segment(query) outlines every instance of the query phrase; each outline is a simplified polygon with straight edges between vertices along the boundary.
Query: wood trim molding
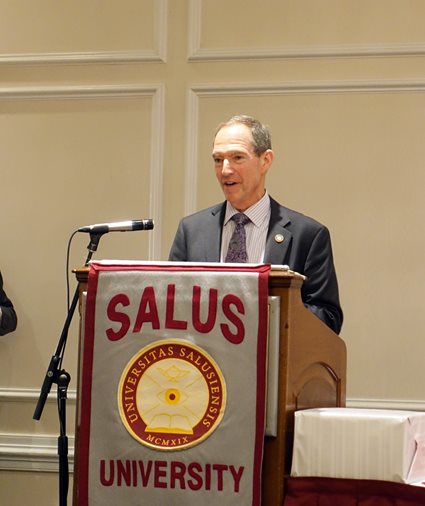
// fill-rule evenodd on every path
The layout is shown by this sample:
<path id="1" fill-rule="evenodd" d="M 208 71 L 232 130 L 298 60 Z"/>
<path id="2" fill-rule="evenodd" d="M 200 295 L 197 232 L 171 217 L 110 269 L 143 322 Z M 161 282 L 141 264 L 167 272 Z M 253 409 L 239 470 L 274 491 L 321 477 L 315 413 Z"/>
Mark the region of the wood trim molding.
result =
<path id="1" fill-rule="evenodd" d="M 40 390 L 32 388 L 12 388 L 0 387 L 0 403 L 12 402 L 15 403 L 28 403 L 35 404 L 39 397 Z M 69 389 L 67 392 L 67 399 L 71 405 L 76 405 L 76 389 Z M 56 399 L 55 395 L 52 391 L 47 399 L 48 403 L 56 403 Z"/>
<path id="2" fill-rule="evenodd" d="M 425 400 L 411 400 L 407 399 L 403 400 L 395 399 L 383 399 L 361 398 L 348 398 L 346 404 L 346 406 L 350 408 L 373 409 L 382 409 L 416 411 L 425 412 Z"/>
<path id="3" fill-rule="evenodd" d="M 255 95 L 264 95 L 309 94 L 326 93 L 330 94 L 337 93 L 374 93 L 418 91 L 425 91 L 425 79 L 386 80 L 380 79 L 374 79 L 372 80 L 348 80 L 326 81 L 294 81 L 267 83 L 254 83 L 250 84 L 228 83 L 219 85 L 206 83 L 192 86 L 191 91 L 197 97 L 207 96 L 234 95 L 244 96 Z"/>
<path id="4" fill-rule="evenodd" d="M 214 61 L 264 60 L 295 59 L 342 58 L 370 58 L 385 57 L 389 58 L 402 57 L 416 57 L 425 55 L 425 44 L 409 44 L 351 45 L 327 46 L 295 46 L 277 47 L 264 49 L 252 48 L 232 48 L 226 49 L 200 48 L 194 49 L 195 41 L 189 40 L 189 47 L 193 49 L 189 52 L 188 60 L 192 62 L 199 61 L 207 62 Z"/>
<path id="5" fill-rule="evenodd" d="M 41 472 L 59 472 L 57 438 L 57 436 L 53 436 L 26 434 L 0 434 L 0 470 L 7 470 Z M 74 441 L 74 437 L 68 437 L 68 460 L 70 473 L 73 471 Z"/>

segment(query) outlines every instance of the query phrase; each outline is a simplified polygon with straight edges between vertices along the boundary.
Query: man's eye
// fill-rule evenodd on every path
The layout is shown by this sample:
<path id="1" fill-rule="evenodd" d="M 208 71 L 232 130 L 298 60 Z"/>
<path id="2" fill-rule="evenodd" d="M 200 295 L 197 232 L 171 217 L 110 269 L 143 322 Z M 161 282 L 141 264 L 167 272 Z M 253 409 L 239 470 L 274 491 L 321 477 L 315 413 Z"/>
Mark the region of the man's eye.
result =
<path id="1" fill-rule="evenodd" d="M 219 164 L 222 163 L 223 158 L 222 160 L 222 158 L 214 157 L 213 160 L 215 164 Z"/>

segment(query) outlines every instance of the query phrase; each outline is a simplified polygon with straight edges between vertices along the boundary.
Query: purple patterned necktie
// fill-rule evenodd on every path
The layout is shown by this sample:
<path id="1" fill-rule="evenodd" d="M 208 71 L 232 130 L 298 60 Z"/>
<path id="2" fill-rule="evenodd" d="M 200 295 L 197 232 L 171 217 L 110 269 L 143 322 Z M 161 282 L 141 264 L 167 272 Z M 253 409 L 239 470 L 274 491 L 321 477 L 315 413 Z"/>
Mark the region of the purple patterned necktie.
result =
<path id="1" fill-rule="evenodd" d="M 246 246 L 246 239 L 245 226 L 250 220 L 245 214 L 241 213 L 237 213 L 231 218 L 236 224 L 234 231 L 230 240 L 227 254 L 224 262 L 237 263 L 246 263 L 248 259 L 247 255 Z"/>

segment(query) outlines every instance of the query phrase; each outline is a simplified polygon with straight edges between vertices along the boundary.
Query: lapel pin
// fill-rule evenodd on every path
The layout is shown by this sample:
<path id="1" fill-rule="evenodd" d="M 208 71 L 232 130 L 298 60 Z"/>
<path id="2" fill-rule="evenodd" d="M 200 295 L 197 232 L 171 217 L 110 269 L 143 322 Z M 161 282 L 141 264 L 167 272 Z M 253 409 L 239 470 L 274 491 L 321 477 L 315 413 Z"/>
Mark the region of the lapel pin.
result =
<path id="1" fill-rule="evenodd" d="M 276 234 L 274 238 L 276 243 L 282 243 L 284 240 L 284 236 L 281 234 Z"/>

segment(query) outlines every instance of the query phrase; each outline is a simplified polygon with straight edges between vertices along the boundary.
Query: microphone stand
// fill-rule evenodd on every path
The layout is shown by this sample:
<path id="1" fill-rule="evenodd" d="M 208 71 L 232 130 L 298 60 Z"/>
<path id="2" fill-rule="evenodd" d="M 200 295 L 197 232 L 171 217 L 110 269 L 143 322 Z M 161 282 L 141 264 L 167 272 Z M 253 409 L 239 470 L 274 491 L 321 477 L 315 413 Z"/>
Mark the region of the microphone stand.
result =
<path id="1" fill-rule="evenodd" d="M 59 474 L 59 506 L 66 506 L 69 483 L 68 450 L 68 439 L 66 435 L 66 408 L 67 390 L 71 377 L 65 370 L 61 368 L 69 329 L 79 298 L 79 289 L 77 285 L 56 349 L 56 350 L 50 361 L 41 389 L 40 394 L 33 416 L 33 420 L 40 420 L 44 406 L 53 383 L 57 384 L 57 400 L 60 430 L 60 434 L 58 438 Z M 90 233 L 90 242 L 87 247 L 89 252 L 84 265 L 87 266 L 98 246 L 101 236 L 107 231 L 98 233 Z"/>

